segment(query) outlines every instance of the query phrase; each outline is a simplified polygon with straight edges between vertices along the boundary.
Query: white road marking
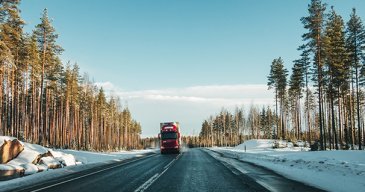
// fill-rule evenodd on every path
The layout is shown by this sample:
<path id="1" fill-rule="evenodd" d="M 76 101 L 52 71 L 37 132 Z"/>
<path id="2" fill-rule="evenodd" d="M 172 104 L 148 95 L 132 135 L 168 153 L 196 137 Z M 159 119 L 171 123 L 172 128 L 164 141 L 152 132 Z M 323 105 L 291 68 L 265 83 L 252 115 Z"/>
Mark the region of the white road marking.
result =
<path id="1" fill-rule="evenodd" d="M 165 166 L 164 166 L 163 170 L 164 169 L 161 173 L 157 173 L 149 179 L 134 191 L 135 192 L 141 192 L 145 191 L 149 187 L 160 177 L 167 171 L 176 160 L 178 160 L 178 159 L 182 154 L 181 152 L 180 154 Z"/>
<path id="2" fill-rule="evenodd" d="M 157 173 L 149 179 L 143 184 L 138 188 L 134 191 L 136 192 L 141 192 L 145 190 L 158 178 L 160 174 L 158 173 Z"/>
<path id="3" fill-rule="evenodd" d="M 165 168 L 162 169 L 166 169 L 169 168 L 170 165 L 175 161 L 177 160 L 175 159 L 173 159 L 170 163 L 163 167 Z"/>
<path id="4" fill-rule="evenodd" d="M 30 191 L 32 192 L 36 192 L 56 186 L 76 180 L 82 178 L 99 173 L 107 170 L 111 169 L 128 164 L 139 160 L 144 159 L 155 155 L 149 155 L 143 158 L 139 159 L 138 159 L 121 164 L 110 167 L 94 172 L 84 175 L 74 178 L 64 181 L 51 185 L 41 188 L 34 190 Z"/>

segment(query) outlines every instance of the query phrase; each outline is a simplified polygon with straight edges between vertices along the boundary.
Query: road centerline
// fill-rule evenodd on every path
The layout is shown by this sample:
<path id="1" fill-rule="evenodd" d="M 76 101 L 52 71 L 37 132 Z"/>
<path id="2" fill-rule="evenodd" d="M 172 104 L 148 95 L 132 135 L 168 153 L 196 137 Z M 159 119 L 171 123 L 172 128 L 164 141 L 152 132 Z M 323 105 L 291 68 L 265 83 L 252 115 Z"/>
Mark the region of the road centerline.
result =
<path id="1" fill-rule="evenodd" d="M 178 160 L 178 158 L 182 155 L 180 152 L 180 154 L 165 166 L 164 167 L 162 172 L 161 173 L 157 173 L 154 175 L 139 187 L 133 192 L 142 192 L 149 188 L 153 183 L 167 171 L 176 160 Z"/>

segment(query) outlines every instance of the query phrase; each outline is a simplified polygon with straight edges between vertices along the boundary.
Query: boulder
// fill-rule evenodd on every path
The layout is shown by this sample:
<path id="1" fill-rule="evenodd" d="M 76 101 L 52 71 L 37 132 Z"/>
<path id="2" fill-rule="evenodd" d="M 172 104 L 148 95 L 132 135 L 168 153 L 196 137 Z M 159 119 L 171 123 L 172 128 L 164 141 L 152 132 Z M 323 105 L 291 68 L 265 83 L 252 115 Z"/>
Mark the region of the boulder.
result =
<path id="1" fill-rule="evenodd" d="M 42 164 L 38 164 L 36 165 L 38 169 L 38 172 L 40 172 L 48 170 L 48 169 L 47 165 Z"/>
<path id="2" fill-rule="evenodd" d="M 19 177 L 24 176 L 25 170 L 23 167 L 19 166 L 3 164 L 0 164 L 0 181 L 12 179 Z"/>
<path id="3" fill-rule="evenodd" d="M 49 157 L 42 157 L 40 161 L 40 164 L 44 164 L 45 165 L 50 169 L 55 169 L 60 168 L 62 167 L 61 163 L 52 157 L 48 156 Z"/>
<path id="4" fill-rule="evenodd" d="M 57 160 L 63 164 L 61 165 L 68 166 L 76 165 L 76 161 L 74 156 L 70 154 L 68 154 L 62 153 L 64 152 L 50 150 L 49 153 L 51 153 L 51 157 L 52 156 Z"/>
<path id="5" fill-rule="evenodd" d="M 25 173 L 24 171 L 24 175 L 30 175 L 38 172 L 39 170 L 37 166 L 31 163 L 27 163 L 29 164 L 24 164 L 20 165 L 24 168 Z"/>
<path id="6" fill-rule="evenodd" d="M 24 147 L 17 139 L 13 139 L 15 140 L 5 140 L 3 144 L 0 148 L 0 164 L 4 164 L 8 162 L 18 156 L 21 151 L 23 151 Z"/>

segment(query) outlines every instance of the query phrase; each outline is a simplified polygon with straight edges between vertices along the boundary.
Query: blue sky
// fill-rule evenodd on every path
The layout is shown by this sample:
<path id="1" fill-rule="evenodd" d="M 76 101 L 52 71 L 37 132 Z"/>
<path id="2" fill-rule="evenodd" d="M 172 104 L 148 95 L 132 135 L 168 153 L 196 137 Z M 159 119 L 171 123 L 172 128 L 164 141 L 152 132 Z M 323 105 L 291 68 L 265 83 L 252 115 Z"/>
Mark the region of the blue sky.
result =
<path id="1" fill-rule="evenodd" d="M 228 108 L 248 103 L 265 104 L 272 95 L 264 88 L 272 59 L 282 56 L 289 71 L 293 60 L 298 58 L 299 53 L 296 49 L 301 43 L 301 35 L 305 32 L 299 18 L 307 15 L 308 0 L 185 0 L 181 1 L 163 0 L 112 0 L 108 1 L 92 0 L 23 0 L 21 6 L 22 16 L 28 24 L 25 29 L 30 32 L 39 21 L 43 9 L 47 8 L 59 35 L 58 43 L 66 50 L 61 57 L 63 61 L 78 62 L 82 72 L 87 72 L 99 85 L 103 85 L 114 93 L 121 96 L 128 105 L 137 120 L 141 122 L 143 127 L 143 135 L 154 135 L 155 129 L 160 121 L 177 120 L 186 125 L 185 134 L 198 133 L 203 119 L 219 111 L 224 105 Z M 365 0 L 333 0 L 324 2 L 334 6 L 347 22 L 353 6 L 357 8 L 358 15 L 365 20 Z M 197 87 L 210 93 L 208 94 L 197 94 Z M 252 90 L 253 85 L 260 88 Z"/>

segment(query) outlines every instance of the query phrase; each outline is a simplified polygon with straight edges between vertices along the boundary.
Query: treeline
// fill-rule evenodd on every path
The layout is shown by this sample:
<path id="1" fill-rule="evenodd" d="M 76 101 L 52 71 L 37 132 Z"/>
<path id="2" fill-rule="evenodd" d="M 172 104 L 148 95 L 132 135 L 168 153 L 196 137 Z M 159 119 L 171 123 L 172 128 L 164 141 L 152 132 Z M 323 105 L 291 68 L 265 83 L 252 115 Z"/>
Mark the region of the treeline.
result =
<path id="1" fill-rule="evenodd" d="M 201 132 L 197 143 L 210 146 L 215 145 L 223 146 L 230 145 L 235 145 L 244 138 L 266 138 L 300 140 L 305 140 L 312 143 L 318 141 L 320 149 L 363 149 L 365 133 L 364 105 L 365 101 L 364 89 L 365 85 L 365 30 L 360 17 L 357 16 L 355 8 L 353 9 L 349 20 L 345 23 L 340 15 L 338 15 L 333 6 L 327 12 L 327 5 L 320 0 L 312 0 L 308 7 L 308 16 L 300 19 L 308 33 L 302 34 L 303 44 L 298 49 L 301 53 L 299 58 L 294 61 L 290 77 L 281 57 L 273 60 L 268 78 L 268 87 L 275 92 L 275 108 L 263 107 L 260 111 L 252 105 L 246 116 L 242 116 L 242 110 L 231 113 L 224 110 L 217 115 L 211 117 L 203 122 Z"/>
<path id="2" fill-rule="evenodd" d="M 298 49 L 301 53 L 301 57 L 293 62 L 291 75 L 288 79 L 288 72 L 285 68 L 281 58 L 273 60 L 268 78 L 268 86 L 275 91 L 276 108 L 275 113 L 279 116 L 276 128 L 276 135 L 286 139 L 288 130 L 295 130 L 298 139 L 305 131 L 309 140 L 319 140 L 321 150 L 342 148 L 361 149 L 364 144 L 364 94 L 363 90 L 365 79 L 365 30 L 360 17 L 357 16 L 355 7 L 350 15 L 350 19 L 346 23 L 333 7 L 327 12 L 327 5 L 318 0 L 312 0 L 308 7 L 308 16 L 302 18 L 301 21 L 307 31 L 302 37 L 304 43 Z"/>
<path id="3" fill-rule="evenodd" d="M 48 16 L 47 9 L 45 9 L 39 23 L 31 34 L 24 33 L 23 28 L 25 24 L 20 15 L 19 5 L 20 0 L 0 0 L 0 134 L 13 136 L 25 141 L 46 146 L 90 150 L 106 150 L 129 149 L 141 147 L 140 141 L 141 125 L 133 119 L 128 108 L 122 108 L 119 98 L 111 96 L 108 100 L 103 90 L 90 81 L 87 74 L 80 76 L 78 64 L 69 64 L 63 65 L 59 57 L 64 50 L 57 42 L 58 35 Z"/>
<path id="4" fill-rule="evenodd" d="M 193 146 L 235 146 L 246 140 L 253 139 L 271 139 L 276 137 L 274 130 L 277 119 L 273 111 L 270 107 L 251 105 L 245 110 L 244 106 L 240 108 L 236 108 L 233 113 L 223 108 L 218 114 L 210 117 L 202 123 L 202 128 L 198 137 L 192 137 L 187 140 L 187 144 Z M 295 139 L 294 134 L 290 131 L 287 135 L 291 135 L 291 139 Z"/>

